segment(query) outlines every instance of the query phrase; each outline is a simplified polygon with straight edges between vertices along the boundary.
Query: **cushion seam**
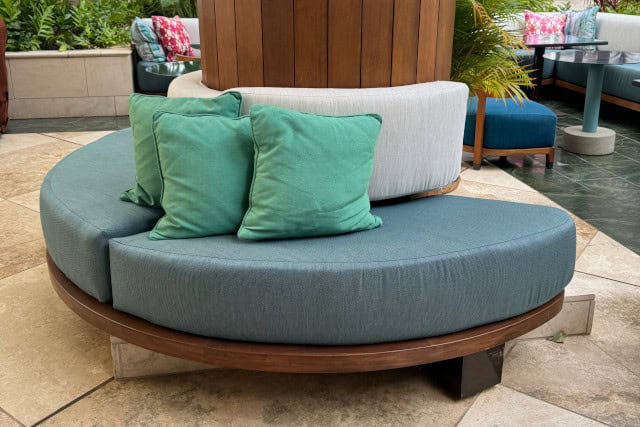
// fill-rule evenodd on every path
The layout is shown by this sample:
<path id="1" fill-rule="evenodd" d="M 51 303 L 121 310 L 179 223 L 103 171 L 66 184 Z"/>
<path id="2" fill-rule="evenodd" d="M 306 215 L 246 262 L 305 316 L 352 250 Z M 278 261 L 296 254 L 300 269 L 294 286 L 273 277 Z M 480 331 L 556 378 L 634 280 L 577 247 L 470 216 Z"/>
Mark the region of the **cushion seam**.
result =
<path id="1" fill-rule="evenodd" d="M 294 260 L 270 260 L 268 261 L 256 259 L 236 259 L 194 254 L 181 254 L 150 248 L 146 248 L 125 243 L 109 239 L 109 245 L 114 244 L 146 251 L 157 252 L 187 258 L 193 258 L 212 259 L 236 262 L 246 262 L 285 263 L 294 263 L 308 265 L 339 264 L 345 265 L 350 264 L 387 263 L 406 261 L 410 261 L 425 260 L 445 255 L 450 255 L 499 245 L 549 232 L 564 226 L 570 221 L 573 225 L 573 220 L 569 217 L 563 222 L 551 228 L 500 242 L 478 246 L 471 248 L 441 253 L 427 256 L 411 258 L 401 258 L 393 260 L 389 260 L 381 261 L 377 260 L 359 261 L 347 261 L 343 262 L 337 261 L 314 262 Z"/>

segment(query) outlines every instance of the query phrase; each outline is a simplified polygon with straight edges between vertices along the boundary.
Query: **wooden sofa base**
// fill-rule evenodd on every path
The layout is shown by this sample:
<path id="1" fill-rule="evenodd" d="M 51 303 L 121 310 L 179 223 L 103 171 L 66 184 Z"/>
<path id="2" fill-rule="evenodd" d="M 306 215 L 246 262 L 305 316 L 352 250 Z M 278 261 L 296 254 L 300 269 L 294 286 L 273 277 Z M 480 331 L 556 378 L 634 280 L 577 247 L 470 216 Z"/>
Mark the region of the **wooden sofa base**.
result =
<path id="1" fill-rule="evenodd" d="M 614 96 L 602 92 L 601 96 L 601 100 L 624 108 L 630 109 L 637 112 L 640 112 L 640 103 L 635 102 Z M 563 80 L 555 79 L 555 86 L 567 89 L 584 94 L 585 94 L 586 90 L 584 87 Z"/>
<path id="2" fill-rule="evenodd" d="M 447 335 L 407 341 L 367 345 L 337 346 L 282 345 L 239 342 L 202 337 L 165 328 L 116 310 L 109 303 L 101 303 L 82 291 L 62 273 L 47 253 L 47 262 L 53 287 L 60 297 L 76 314 L 96 327 L 129 343 L 163 354 L 219 367 L 261 371 L 299 373 L 340 373 L 373 371 L 415 366 L 464 356 L 488 350 L 526 333 L 545 323 L 561 311 L 564 297 L 564 291 L 545 304 L 524 314 L 509 319 Z"/>

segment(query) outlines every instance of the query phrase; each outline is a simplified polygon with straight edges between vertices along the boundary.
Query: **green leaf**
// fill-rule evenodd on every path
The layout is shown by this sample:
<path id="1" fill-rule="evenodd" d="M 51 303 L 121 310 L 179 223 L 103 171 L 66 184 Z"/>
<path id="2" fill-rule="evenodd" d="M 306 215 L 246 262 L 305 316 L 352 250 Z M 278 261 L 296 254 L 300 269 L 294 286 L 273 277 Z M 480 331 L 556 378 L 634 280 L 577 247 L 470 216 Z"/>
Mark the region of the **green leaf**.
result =
<path id="1" fill-rule="evenodd" d="M 567 336 L 564 332 L 565 331 L 560 331 L 553 336 L 548 338 L 548 340 L 549 340 L 556 343 L 564 343 Z"/>

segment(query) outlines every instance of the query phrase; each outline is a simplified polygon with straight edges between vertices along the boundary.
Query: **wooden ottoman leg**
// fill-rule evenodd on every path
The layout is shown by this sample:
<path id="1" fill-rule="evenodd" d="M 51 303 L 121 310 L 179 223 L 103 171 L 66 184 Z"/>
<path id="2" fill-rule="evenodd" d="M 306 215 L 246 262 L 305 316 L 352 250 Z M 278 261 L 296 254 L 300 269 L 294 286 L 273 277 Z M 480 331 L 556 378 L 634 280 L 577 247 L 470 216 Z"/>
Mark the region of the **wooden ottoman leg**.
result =
<path id="1" fill-rule="evenodd" d="M 438 362 L 424 366 L 433 380 L 444 388 L 455 398 L 463 398 L 474 395 L 488 388 L 501 382 L 504 351 L 504 344 L 481 352 L 480 352 L 461 357 Z"/>
<path id="2" fill-rule="evenodd" d="M 548 169 L 552 169 L 553 167 L 554 162 L 555 148 L 551 148 L 551 149 L 547 155 L 546 153 L 546 168 Z"/>
<path id="3" fill-rule="evenodd" d="M 483 147 L 484 129 L 486 106 L 486 95 L 478 92 L 478 102 L 477 106 L 475 128 L 473 158 L 473 170 L 479 170 L 481 166 L 483 153 Z"/>

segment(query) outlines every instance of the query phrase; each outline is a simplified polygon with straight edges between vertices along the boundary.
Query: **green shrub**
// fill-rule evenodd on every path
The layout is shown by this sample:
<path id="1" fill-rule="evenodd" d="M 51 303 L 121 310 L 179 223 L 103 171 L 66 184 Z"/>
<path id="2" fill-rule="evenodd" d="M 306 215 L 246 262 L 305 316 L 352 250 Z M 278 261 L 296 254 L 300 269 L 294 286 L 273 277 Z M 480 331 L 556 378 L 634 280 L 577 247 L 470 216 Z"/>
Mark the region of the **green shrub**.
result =
<path id="1" fill-rule="evenodd" d="M 81 48 L 101 48 L 129 44 L 129 28 L 134 16 L 141 10 L 138 2 L 123 0 L 80 0 L 75 4 L 71 4 L 66 0 L 0 0 L 0 17 L 7 23 L 7 51 L 22 51 L 56 49 L 63 50 Z"/>
<path id="2" fill-rule="evenodd" d="M 635 15 L 640 15 L 640 0 L 593 0 L 593 4 L 599 7 L 601 11 L 611 13 L 617 13 Z"/>
<path id="3" fill-rule="evenodd" d="M 140 8 L 140 15 L 149 17 L 153 15 L 172 16 L 178 15 L 182 17 L 197 17 L 197 0 L 136 0 Z"/>

